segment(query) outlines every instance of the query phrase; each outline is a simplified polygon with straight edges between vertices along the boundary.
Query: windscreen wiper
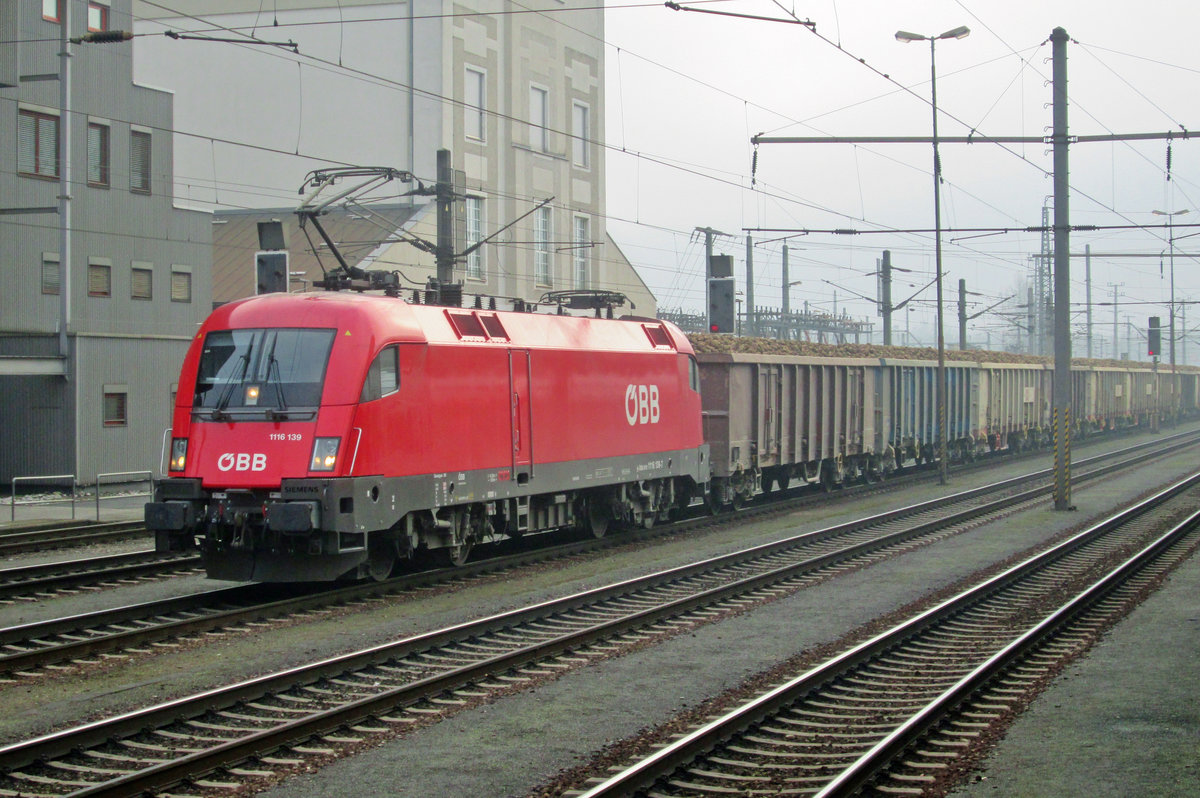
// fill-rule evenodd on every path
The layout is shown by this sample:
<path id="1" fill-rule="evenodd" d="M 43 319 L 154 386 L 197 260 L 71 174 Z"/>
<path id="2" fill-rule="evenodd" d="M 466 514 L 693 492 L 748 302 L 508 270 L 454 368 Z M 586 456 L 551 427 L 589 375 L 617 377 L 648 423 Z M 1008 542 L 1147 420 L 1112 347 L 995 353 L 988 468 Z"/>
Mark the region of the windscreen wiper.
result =
<path id="1" fill-rule="evenodd" d="M 274 355 L 274 351 L 278 336 L 272 340 L 271 348 L 267 355 L 268 362 L 267 381 L 273 383 L 275 391 L 278 409 L 268 408 L 267 416 L 271 419 L 288 419 L 287 406 L 283 392 L 279 364 Z"/>
<path id="2" fill-rule="evenodd" d="M 226 417 L 225 409 L 231 399 L 235 385 L 241 384 L 244 379 L 250 360 L 250 350 L 248 349 L 241 357 L 241 362 L 240 369 L 236 377 L 227 383 L 210 416 L 215 420 L 220 420 Z"/>

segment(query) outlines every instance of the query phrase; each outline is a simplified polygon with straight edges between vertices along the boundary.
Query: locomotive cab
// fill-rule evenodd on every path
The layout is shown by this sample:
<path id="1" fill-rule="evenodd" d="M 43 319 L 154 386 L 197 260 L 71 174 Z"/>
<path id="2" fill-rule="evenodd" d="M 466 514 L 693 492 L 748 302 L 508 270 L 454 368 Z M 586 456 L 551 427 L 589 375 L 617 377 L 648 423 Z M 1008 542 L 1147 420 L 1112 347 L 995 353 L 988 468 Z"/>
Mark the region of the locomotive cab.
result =
<path id="1" fill-rule="evenodd" d="M 188 548 L 198 532 L 210 576 L 233 579 L 271 579 L 256 562 L 256 552 L 272 552 L 271 561 L 283 564 L 289 579 L 327 579 L 353 567 L 361 559 L 362 541 L 340 536 L 325 522 L 326 485 L 294 485 L 293 481 L 340 474 L 339 461 L 346 453 L 346 413 L 332 407 L 322 410 L 322 399 L 336 328 L 251 327 L 206 330 L 196 358 L 189 358 L 194 378 L 190 404 L 178 408 L 171 440 L 167 479 L 160 484 L 156 501 L 146 506 L 147 525 L 156 531 L 157 549 Z M 301 564 L 316 554 L 328 554 L 318 572 L 305 573 Z"/>

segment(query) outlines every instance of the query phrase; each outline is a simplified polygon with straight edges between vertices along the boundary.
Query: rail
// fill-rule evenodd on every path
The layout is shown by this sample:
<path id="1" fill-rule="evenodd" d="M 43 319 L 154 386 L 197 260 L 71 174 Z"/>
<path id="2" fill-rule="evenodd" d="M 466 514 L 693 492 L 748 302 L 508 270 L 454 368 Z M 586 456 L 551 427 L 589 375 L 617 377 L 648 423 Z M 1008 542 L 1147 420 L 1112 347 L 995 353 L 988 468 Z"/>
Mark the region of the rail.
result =
<path id="1" fill-rule="evenodd" d="M 65 475 L 41 475 L 13 477 L 11 484 L 11 505 L 10 520 L 15 522 L 15 510 L 18 503 L 17 498 L 17 482 L 37 482 L 71 480 L 71 520 L 76 519 L 76 496 L 78 483 L 75 474 L 67 474 Z M 66 500 L 62 499 L 43 499 L 41 500 L 33 500 L 20 503 L 28 505 L 56 504 Z"/>

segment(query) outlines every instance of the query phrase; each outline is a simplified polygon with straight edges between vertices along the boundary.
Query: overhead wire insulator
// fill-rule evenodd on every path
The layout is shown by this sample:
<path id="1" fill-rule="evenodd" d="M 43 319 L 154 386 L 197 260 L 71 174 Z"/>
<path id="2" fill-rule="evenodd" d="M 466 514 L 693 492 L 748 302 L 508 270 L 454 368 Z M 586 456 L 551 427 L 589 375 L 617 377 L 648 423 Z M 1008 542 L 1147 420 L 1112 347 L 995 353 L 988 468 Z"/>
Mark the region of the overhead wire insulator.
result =
<path id="1" fill-rule="evenodd" d="M 751 186 L 753 189 L 756 184 L 756 177 L 758 157 L 758 145 L 755 144 L 752 155 Z"/>
<path id="2" fill-rule="evenodd" d="M 1172 143 L 1170 138 L 1168 137 L 1166 153 L 1166 181 L 1170 182 L 1171 178 L 1172 158 Z"/>

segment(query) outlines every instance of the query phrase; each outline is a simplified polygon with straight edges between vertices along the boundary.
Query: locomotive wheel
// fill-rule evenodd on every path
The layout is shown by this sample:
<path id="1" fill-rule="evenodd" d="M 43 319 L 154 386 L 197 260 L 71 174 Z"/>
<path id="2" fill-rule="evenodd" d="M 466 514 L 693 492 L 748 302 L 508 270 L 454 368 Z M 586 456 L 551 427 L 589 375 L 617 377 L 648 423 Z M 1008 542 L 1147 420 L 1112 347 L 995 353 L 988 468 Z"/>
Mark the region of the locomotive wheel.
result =
<path id="1" fill-rule="evenodd" d="M 439 549 L 442 557 L 450 567 L 459 567 L 465 564 L 469 558 L 473 544 L 473 540 L 467 540 L 458 545 L 450 546 Z"/>
<path id="2" fill-rule="evenodd" d="M 606 502 L 601 499 L 588 501 L 588 526 L 593 536 L 598 539 L 605 537 L 611 520 L 611 513 Z"/>
<path id="3" fill-rule="evenodd" d="M 389 577 L 396 564 L 397 556 L 395 544 L 381 533 L 371 535 L 368 547 L 367 567 L 370 578 L 375 581 L 384 581 Z"/>

